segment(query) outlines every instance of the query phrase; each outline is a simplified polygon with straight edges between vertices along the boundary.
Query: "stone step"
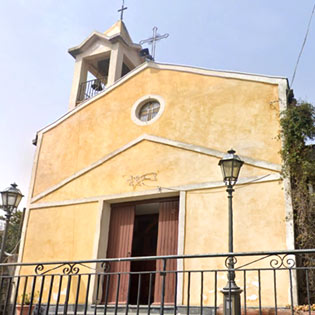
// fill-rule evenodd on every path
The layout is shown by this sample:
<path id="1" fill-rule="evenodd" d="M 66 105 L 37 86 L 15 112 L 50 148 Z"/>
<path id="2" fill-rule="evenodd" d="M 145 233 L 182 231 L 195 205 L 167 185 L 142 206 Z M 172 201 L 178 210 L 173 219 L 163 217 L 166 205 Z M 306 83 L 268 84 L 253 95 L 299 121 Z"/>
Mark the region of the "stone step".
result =
<path id="1" fill-rule="evenodd" d="M 78 306 L 76 314 L 81 315 L 87 314 L 88 315 L 104 315 L 105 308 L 104 305 L 97 305 L 95 310 L 95 305 L 89 306 L 87 312 L 88 313 L 84 313 L 84 305 Z M 177 307 L 175 312 L 173 306 L 165 306 L 163 311 L 164 315 L 187 315 L 187 307 L 183 306 Z M 137 306 L 131 305 L 128 308 L 128 315 L 148 315 L 148 306 L 140 306 L 137 310 Z M 106 313 L 108 315 L 126 315 L 126 306 L 118 306 L 116 311 L 115 306 L 107 306 Z M 189 314 L 194 315 L 201 314 L 201 307 L 191 306 L 189 308 Z M 203 307 L 202 312 L 203 315 L 214 315 L 215 313 L 213 307 Z M 150 306 L 150 315 L 159 315 L 161 310 L 159 306 Z M 73 315 L 75 314 L 73 305 L 68 305 L 67 315 Z M 63 306 L 59 306 L 57 315 L 64 315 Z M 46 314 L 45 306 L 42 307 L 42 312 L 37 313 L 35 309 L 34 315 Z M 49 314 L 55 314 L 55 307 L 50 305 Z"/>

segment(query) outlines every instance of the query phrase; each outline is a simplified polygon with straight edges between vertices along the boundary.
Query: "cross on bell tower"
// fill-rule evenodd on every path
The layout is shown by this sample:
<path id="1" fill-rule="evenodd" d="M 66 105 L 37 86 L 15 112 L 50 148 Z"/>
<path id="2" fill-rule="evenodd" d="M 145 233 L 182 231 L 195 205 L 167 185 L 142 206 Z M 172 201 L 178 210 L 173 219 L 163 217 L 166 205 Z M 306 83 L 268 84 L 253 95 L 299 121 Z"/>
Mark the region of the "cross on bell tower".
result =
<path id="1" fill-rule="evenodd" d="M 153 32 L 153 36 L 147 39 L 143 40 L 142 40 L 138 43 L 141 45 L 145 43 L 152 45 L 152 55 L 153 61 L 155 58 L 156 42 L 160 40 L 168 37 L 169 35 L 170 34 L 166 33 L 162 35 L 161 35 L 157 33 L 158 28 L 155 26 L 154 25 Z"/>
<path id="2" fill-rule="evenodd" d="M 120 9 L 117 11 L 121 13 L 120 18 L 121 22 L 123 20 L 124 10 L 126 10 L 129 8 L 124 6 L 125 2 L 124 0 L 123 0 L 121 9 Z"/>

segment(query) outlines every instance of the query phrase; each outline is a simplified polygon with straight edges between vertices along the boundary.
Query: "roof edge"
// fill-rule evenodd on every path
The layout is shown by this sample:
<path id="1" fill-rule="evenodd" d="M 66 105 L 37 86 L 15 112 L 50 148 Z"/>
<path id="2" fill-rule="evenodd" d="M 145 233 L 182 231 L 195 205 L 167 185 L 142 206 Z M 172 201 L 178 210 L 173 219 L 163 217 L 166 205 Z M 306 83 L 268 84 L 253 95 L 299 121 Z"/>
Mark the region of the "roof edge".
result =
<path id="1" fill-rule="evenodd" d="M 109 93 L 114 89 L 144 70 L 150 68 L 162 70 L 166 70 L 184 72 L 217 77 L 235 79 L 241 80 L 258 82 L 279 85 L 285 82 L 287 87 L 289 88 L 288 78 L 283 77 L 269 76 L 229 71 L 217 70 L 212 70 L 204 68 L 181 65 L 168 64 L 164 63 L 158 63 L 151 61 L 146 61 L 131 71 L 123 77 L 119 79 L 112 85 L 106 89 L 102 92 L 80 104 L 76 107 L 59 118 L 54 122 L 44 127 L 37 132 L 37 134 L 45 132 L 53 128 L 64 120 L 73 115 L 87 106 L 105 95 Z"/>
<path id="2" fill-rule="evenodd" d="M 96 37 L 102 39 L 102 40 L 111 41 L 117 38 L 121 39 L 127 46 L 138 49 L 140 50 L 142 47 L 141 45 L 133 43 L 132 44 L 127 42 L 123 37 L 118 34 L 114 35 L 109 37 L 102 33 L 97 31 L 93 31 L 85 40 L 78 45 L 68 49 L 68 53 L 71 54 L 75 59 L 77 55 L 81 53 L 83 47 L 89 43 L 92 39 Z"/>
<path id="3" fill-rule="evenodd" d="M 257 77 L 261 77 L 273 79 L 279 79 L 284 80 L 282 79 L 288 80 L 288 78 L 280 76 L 267 75 L 247 72 L 235 71 L 230 70 L 212 69 L 207 68 L 180 64 L 166 63 L 159 63 L 153 62 L 157 65 L 163 67 L 171 67 L 182 68 L 181 71 L 187 71 L 192 70 L 190 71 L 194 72 L 198 70 L 209 72 L 216 72 L 222 74 L 230 74 L 248 76 Z M 254 78 L 253 81 L 257 81 Z"/>

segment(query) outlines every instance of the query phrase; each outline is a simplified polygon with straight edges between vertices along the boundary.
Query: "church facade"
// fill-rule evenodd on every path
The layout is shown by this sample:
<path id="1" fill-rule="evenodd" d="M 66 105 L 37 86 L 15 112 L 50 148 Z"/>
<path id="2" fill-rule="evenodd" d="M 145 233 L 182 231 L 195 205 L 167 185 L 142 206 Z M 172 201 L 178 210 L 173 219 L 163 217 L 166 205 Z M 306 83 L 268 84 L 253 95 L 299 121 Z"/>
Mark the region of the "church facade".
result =
<path id="1" fill-rule="evenodd" d="M 192 67 L 157 63 L 143 55 L 141 46 L 133 43 L 123 22 L 119 21 L 104 33 L 94 32 L 80 45 L 69 50 L 76 62 L 68 112 L 58 120 L 37 133 L 37 145 L 32 175 L 27 215 L 23 229 L 22 245 L 19 258 L 21 262 L 90 260 L 102 258 L 219 253 L 227 252 L 228 220 L 226 191 L 218 163 L 227 150 L 233 147 L 244 163 L 234 194 L 234 252 L 266 251 L 294 249 L 293 217 L 288 183 L 281 178 L 280 112 L 286 108 L 288 83 L 285 78 L 210 70 Z M 198 260 L 174 261 L 172 268 L 180 270 L 223 268 L 220 261 Z M 140 270 L 155 270 L 158 266 L 149 262 L 132 266 L 126 263 L 121 271 Z M 287 275 L 279 279 L 278 286 L 286 288 L 279 298 L 279 304 L 288 305 Z M 177 302 L 184 305 L 187 282 L 186 277 L 180 277 Z M 210 305 L 214 293 L 209 289 L 204 292 L 204 303 Z M 200 296 L 192 294 L 192 303 L 199 303 Z M 212 279 L 206 279 L 205 287 L 213 286 Z M 222 278 L 217 285 L 223 287 L 227 280 Z M 251 284 L 257 281 L 257 275 L 252 274 Z M 271 283 L 265 285 L 265 290 L 271 290 Z M 254 297 L 247 301 L 255 305 Z M 157 293 L 154 302 L 159 302 Z M 156 293 L 159 285 L 156 281 Z M 114 295 L 108 299 L 114 301 Z"/>

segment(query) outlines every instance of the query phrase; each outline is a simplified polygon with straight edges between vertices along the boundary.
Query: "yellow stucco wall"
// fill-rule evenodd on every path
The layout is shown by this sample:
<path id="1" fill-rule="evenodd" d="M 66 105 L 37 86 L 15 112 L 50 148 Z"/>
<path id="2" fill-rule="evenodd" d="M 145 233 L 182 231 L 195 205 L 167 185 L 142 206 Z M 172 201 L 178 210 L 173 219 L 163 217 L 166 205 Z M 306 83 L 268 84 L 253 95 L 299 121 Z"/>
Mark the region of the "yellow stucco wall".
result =
<path id="1" fill-rule="evenodd" d="M 218 166 L 219 159 L 211 156 L 168 146 L 164 144 L 159 144 L 147 141 L 143 141 L 116 156 L 72 181 L 46 196 L 38 200 L 38 202 L 49 202 L 65 200 L 78 199 L 85 197 L 90 197 L 131 192 L 136 191 L 143 191 L 160 187 L 168 187 L 202 183 L 212 181 L 222 181 L 222 177 L 220 169 Z M 273 171 L 245 165 L 242 171 L 242 177 L 261 176 L 274 173 Z M 132 186 L 130 182 L 131 176 L 140 176 L 148 173 L 157 173 L 156 181 L 145 181 L 142 185 L 136 186 Z"/>
<path id="2" fill-rule="evenodd" d="M 236 186 L 233 201 L 235 244 L 234 248 L 236 252 L 255 251 L 259 248 L 260 251 L 276 250 L 280 248 L 286 248 L 285 208 L 281 181 L 274 181 L 265 183 L 251 184 Z M 204 252 L 221 253 L 227 251 L 228 219 L 227 202 L 226 193 L 224 187 L 215 189 L 189 192 L 187 194 L 186 228 L 190 232 L 186 234 L 185 245 L 185 250 L 187 254 L 201 253 Z M 200 230 L 207 230 L 209 233 L 200 233 Z M 210 246 L 207 251 L 207 246 Z M 198 239 L 197 243 L 194 241 Z"/>
<path id="3" fill-rule="evenodd" d="M 231 146 L 243 155 L 275 163 L 280 163 L 280 142 L 277 138 L 279 130 L 279 123 L 278 94 L 278 86 L 270 84 L 248 81 L 207 76 L 166 70 L 146 69 L 135 76 L 103 97 L 90 104 L 52 129 L 44 133 L 38 162 L 33 197 L 87 166 L 145 133 L 219 150 L 224 152 Z M 151 125 L 145 126 L 136 126 L 131 119 L 131 107 L 138 99 L 147 94 L 157 94 L 162 96 L 166 103 L 164 112 L 158 121 Z"/>
<path id="4" fill-rule="evenodd" d="M 94 233 L 83 233 L 86 231 L 95 231 L 97 222 L 98 208 L 98 203 L 83 204 L 41 209 L 37 210 L 31 210 L 28 222 L 26 236 L 23 262 L 53 261 L 76 260 L 85 259 L 92 256 L 94 243 Z"/>
<path id="5" fill-rule="evenodd" d="M 97 229 L 98 203 L 83 204 L 31 210 L 28 222 L 23 257 L 23 262 L 42 262 L 82 260 L 91 259 L 93 255 L 95 236 L 95 230 Z M 27 294 L 31 293 L 34 285 L 35 301 L 37 300 L 41 289 L 41 285 L 43 285 L 43 301 L 47 301 L 49 290 L 52 282 L 52 292 L 51 303 L 55 304 L 57 300 L 60 279 L 58 275 L 52 280 L 51 275 L 63 274 L 65 268 L 69 268 L 69 265 L 45 265 L 43 270 L 39 270 L 39 274 L 46 274 L 45 280 L 43 277 L 38 277 L 36 283 L 31 277 L 26 284 L 25 278 L 21 278 L 18 301 L 20 304 L 25 285 Z M 79 302 L 84 304 L 86 293 L 86 288 L 88 280 L 88 275 L 82 275 L 80 281 L 80 287 Z M 74 303 L 76 297 L 78 281 L 78 276 L 71 276 L 71 286 L 69 303 Z M 61 287 L 60 303 L 64 303 L 66 297 L 67 285 L 69 277 L 64 275 Z M 20 270 L 20 275 L 31 275 L 35 274 L 35 265 L 24 267 Z M 84 266 L 94 267 L 92 263 L 83 265 L 75 265 L 80 269 L 79 273 L 90 273 L 92 270 Z"/>
<path id="6" fill-rule="evenodd" d="M 285 223 L 286 217 L 282 186 L 281 181 L 237 186 L 234 195 L 234 252 L 276 251 L 287 248 L 286 229 Z M 228 217 L 226 193 L 224 189 L 213 189 L 209 190 L 187 192 L 186 225 L 185 230 L 190 233 L 185 233 L 185 254 L 216 253 L 223 253 L 228 251 Z M 217 274 L 217 288 L 223 288 L 226 284 L 225 258 L 217 259 L 187 259 L 184 266 L 185 270 L 223 270 Z M 261 272 L 263 302 L 265 306 L 272 306 L 274 302 L 274 287 L 272 271 Z M 247 302 L 249 306 L 257 306 L 258 300 L 258 271 L 247 272 Z M 288 271 L 277 272 L 278 301 L 281 306 L 289 305 L 288 292 Z M 214 305 L 214 273 L 205 273 L 205 289 L 203 295 L 203 301 L 205 305 Z M 192 274 L 192 280 L 191 302 L 198 306 L 200 302 L 200 274 Z M 247 266 L 247 268 L 270 268 L 270 262 L 275 256 Z M 257 257 L 238 257 L 235 267 L 239 267 L 258 258 Z M 244 272 L 237 272 L 236 283 L 244 288 Z M 187 292 L 187 276 L 185 278 L 184 292 Z M 219 303 L 222 304 L 222 296 L 218 295 Z"/>

